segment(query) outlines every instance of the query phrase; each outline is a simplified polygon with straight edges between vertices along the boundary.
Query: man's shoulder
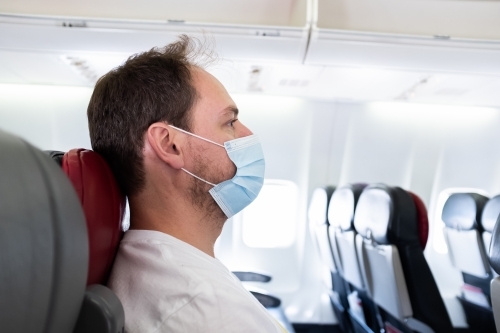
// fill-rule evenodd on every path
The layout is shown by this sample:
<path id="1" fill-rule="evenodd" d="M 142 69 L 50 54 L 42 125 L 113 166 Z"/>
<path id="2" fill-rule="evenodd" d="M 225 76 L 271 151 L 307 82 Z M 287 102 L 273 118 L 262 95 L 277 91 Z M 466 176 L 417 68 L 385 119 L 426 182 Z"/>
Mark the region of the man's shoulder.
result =
<path id="1" fill-rule="evenodd" d="M 204 254 L 200 256 L 197 251 L 192 251 L 190 247 L 162 235 L 152 238 L 150 233 L 134 233 L 133 237 L 125 237 L 120 247 L 108 285 L 118 295 L 124 306 L 128 331 L 137 332 L 136 328 L 141 328 L 139 332 L 151 332 L 159 329 L 174 332 L 184 332 L 189 325 L 189 332 L 229 332 L 236 331 L 247 332 L 242 328 L 248 326 L 266 328 L 261 332 L 271 332 L 272 325 L 264 310 L 233 275 L 217 260 Z M 242 318 L 241 313 L 247 314 Z"/>

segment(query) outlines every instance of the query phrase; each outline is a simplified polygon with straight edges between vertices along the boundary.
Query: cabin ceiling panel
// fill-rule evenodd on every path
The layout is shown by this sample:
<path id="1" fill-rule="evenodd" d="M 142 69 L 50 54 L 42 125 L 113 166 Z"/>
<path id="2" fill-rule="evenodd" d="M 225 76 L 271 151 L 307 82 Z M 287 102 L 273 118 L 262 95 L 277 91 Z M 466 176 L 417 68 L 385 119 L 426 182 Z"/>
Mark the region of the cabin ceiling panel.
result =
<path id="1" fill-rule="evenodd" d="M 327 30 L 313 30 L 312 36 L 305 61 L 306 64 L 342 66 L 366 66 L 407 70 L 442 72 L 455 72 L 485 74 L 500 74 L 500 41 L 443 40 L 431 37 L 419 37 L 363 33 Z"/>
<path id="2" fill-rule="evenodd" d="M 209 44 L 213 43 L 220 55 L 229 59 L 267 61 L 279 61 L 301 63 L 306 50 L 308 33 L 306 29 L 291 28 L 269 29 L 262 27 L 236 27 L 158 23 L 134 24 L 125 22 L 91 21 L 86 21 L 77 27 L 64 27 L 60 21 L 54 19 L 38 20 L 29 23 L 17 24 L 12 17 L 0 17 L 0 49 L 67 53 L 76 52 L 114 53 L 129 55 L 150 49 L 157 46 L 164 46 L 174 41 L 180 34 L 187 33 L 196 37 Z"/>
<path id="3" fill-rule="evenodd" d="M 417 86 L 411 91 L 412 96 L 408 96 L 408 100 L 425 103 L 452 104 L 474 105 L 485 106 L 500 106 L 500 76 L 484 76 L 441 74 L 432 76 L 429 76 L 424 83 Z"/>
<path id="4" fill-rule="evenodd" d="M 11 83 L 45 84 L 54 85 L 90 85 L 89 81 L 75 73 L 70 67 L 65 65 L 58 55 L 52 54 L 33 53 L 5 51 L 0 51 L 0 82 Z"/>
<path id="5" fill-rule="evenodd" d="M 320 98 L 327 95 L 330 99 L 360 101 L 367 100 L 391 100 L 397 98 L 402 92 L 411 87 L 423 77 L 422 73 L 393 71 L 369 68 L 352 68 L 326 67 L 319 77 L 312 83 L 309 92 L 311 97 L 316 97 Z"/>
<path id="6" fill-rule="evenodd" d="M 318 10 L 317 27 L 327 29 L 345 30 L 399 34 L 430 36 L 449 36 L 453 38 L 487 39 L 500 40 L 500 1 L 441 1 L 397 0 L 318 0 Z"/>
<path id="7" fill-rule="evenodd" d="M 107 0 L 103 1 L 95 0 L 80 1 L 52 0 L 41 1 L 37 0 L 9 1 L 4 0 L 1 4 L 0 11 L 6 13 L 25 15 L 107 18 L 142 20 L 166 20 L 193 22 L 202 22 L 236 24 L 276 25 L 281 26 L 297 26 L 302 27 L 306 25 L 307 0 L 275 0 L 271 1 L 265 0 L 213 0 L 209 1 L 199 0 Z"/>

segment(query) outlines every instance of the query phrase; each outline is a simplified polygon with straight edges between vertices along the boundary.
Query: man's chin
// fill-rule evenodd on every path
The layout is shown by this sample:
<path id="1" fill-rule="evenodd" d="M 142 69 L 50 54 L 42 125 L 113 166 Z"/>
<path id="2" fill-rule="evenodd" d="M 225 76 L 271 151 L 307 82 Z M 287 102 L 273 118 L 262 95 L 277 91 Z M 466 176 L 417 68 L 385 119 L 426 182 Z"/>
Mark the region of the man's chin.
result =
<path id="1" fill-rule="evenodd" d="M 215 201 L 209 192 L 210 187 L 205 184 L 201 184 L 196 180 L 194 179 L 189 190 L 190 201 L 193 205 L 193 209 L 197 210 L 202 212 L 206 219 L 214 221 L 222 226 L 227 219 L 227 217 L 222 210 Z"/>

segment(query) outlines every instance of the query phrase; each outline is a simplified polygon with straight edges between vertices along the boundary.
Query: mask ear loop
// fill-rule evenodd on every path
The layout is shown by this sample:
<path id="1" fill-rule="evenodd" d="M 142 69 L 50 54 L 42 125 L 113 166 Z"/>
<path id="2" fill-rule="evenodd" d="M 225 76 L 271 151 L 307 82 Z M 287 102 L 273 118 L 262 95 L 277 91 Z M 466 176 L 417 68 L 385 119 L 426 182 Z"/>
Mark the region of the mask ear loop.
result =
<path id="1" fill-rule="evenodd" d="M 222 147 L 225 148 L 224 145 L 223 145 L 197 135 L 184 130 L 176 127 L 172 125 L 168 124 L 167 125 L 179 131 L 184 133 L 195 137 L 205 141 Z M 210 182 L 209 182 L 194 174 L 183 168 L 180 169 L 197 179 L 206 183 L 214 187 L 217 185 Z"/>
<path id="2" fill-rule="evenodd" d="M 183 168 L 180 170 L 182 170 L 195 178 L 200 180 L 214 187 L 217 185 L 212 183 L 211 183 L 192 173 Z"/>
<path id="3" fill-rule="evenodd" d="M 172 125 L 168 124 L 168 126 L 169 126 L 184 133 L 195 137 L 205 141 L 219 146 L 225 148 L 225 146 L 216 142 L 213 141 L 197 135 L 179 128 L 176 127 Z"/>

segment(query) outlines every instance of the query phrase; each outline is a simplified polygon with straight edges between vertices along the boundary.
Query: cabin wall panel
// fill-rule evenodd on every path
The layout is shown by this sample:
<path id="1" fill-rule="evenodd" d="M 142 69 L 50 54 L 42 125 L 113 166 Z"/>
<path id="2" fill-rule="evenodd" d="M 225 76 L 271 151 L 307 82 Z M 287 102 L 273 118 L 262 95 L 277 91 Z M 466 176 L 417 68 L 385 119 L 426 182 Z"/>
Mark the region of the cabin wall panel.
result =
<path id="1" fill-rule="evenodd" d="M 19 135 L 37 147 L 43 150 L 59 150 L 66 151 L 73 148 L 90 148 L 90 142 L 86 114 L 87 106 L 92 92 L 92 88 L 80 87 L 70 87 L 35 85 L 0 84 L 0 129 Z"/>

